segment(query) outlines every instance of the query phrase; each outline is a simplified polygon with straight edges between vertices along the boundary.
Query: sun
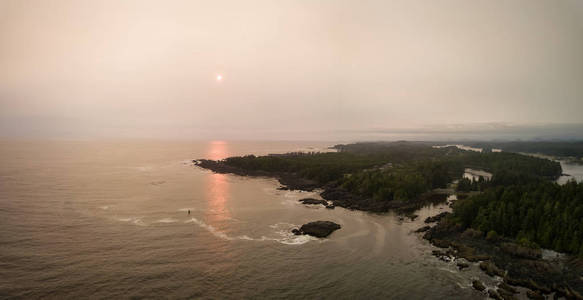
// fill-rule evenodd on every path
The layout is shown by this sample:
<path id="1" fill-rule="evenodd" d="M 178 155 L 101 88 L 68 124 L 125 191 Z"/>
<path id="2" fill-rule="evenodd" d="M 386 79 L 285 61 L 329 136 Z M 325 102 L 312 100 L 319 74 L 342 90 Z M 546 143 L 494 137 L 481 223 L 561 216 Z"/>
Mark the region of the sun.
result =
<path id="1" fill-rule="evenodd" d="M 223 77 L 223 76 L 219 74 L 219 75 L 216 76 L 216 80 L 218 81 L 222 81 Z"/>

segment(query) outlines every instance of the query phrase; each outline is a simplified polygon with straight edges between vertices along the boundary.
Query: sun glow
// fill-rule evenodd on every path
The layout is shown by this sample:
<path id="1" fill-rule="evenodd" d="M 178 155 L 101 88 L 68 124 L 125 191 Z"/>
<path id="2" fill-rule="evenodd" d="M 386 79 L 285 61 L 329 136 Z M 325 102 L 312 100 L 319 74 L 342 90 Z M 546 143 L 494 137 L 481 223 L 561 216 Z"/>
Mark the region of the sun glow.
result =
<path id="1" fill-rule="evenodd" d="M 218 81 L 222 81 L 223 77 L 223 76 L 219 74 L 219 75 L 216 76 L 216 80 Z"/>

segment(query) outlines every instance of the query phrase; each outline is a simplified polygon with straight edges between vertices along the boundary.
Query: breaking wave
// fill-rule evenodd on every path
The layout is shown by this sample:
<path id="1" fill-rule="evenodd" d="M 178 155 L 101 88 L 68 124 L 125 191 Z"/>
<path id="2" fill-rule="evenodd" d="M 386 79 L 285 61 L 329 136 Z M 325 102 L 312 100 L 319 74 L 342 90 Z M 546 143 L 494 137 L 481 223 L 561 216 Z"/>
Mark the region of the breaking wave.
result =
<path id="1" fill-rule="evenodd" d="M 288 223 L 279 223 L 268 226 L 274 230 L 278 237 L 272 237 L 262 236 L 259 238 L 252 238 L 247 235 L 231 236 L 217 229 L 213 226 L 205 223 L 197 218 L 191 218 L 184 223 L 193 223 L 206 230 L 215 236 L 222 239 L 231 241 L 234 240 L 257 241 L 263 242 L 264 241 L 273 241 L 288 245 L 299 245 L 304 244 L 310 241 L 320 240 L 314 237 L 306 235 L 294 235 L 290 230 L 298 226 Z"/>

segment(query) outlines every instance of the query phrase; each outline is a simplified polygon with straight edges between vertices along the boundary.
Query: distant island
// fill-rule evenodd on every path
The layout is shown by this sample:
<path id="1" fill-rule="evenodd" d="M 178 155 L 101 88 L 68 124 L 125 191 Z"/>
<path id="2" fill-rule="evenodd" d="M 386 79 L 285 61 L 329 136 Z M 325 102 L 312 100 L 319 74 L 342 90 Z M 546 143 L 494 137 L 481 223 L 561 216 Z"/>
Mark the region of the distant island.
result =
<path id="1" fill-rule="evenodd" d="M 562 173 L 561 164 L 550 159 L 513 152 L 532 153 L 564 157 L 579 161 L 583 155 L 582 143 L 559 142 L 467 143 L 472 147 L 480 147 L 485 151 L 469 151 L 444 143 L 399 141 L 359 143 L 333 146 L 334 152 L 291 153 L 262 156 L 249 155 L 216 161 L 203 159 L 195 161 L 196 165 L 220 173 L 231 173 L 244 176 L 265 176 L 277 178 L 282 185 L 281 189 L 321 190 L 321 197 L 339 207 L 376 212 L 385 212 L 391 209 L 415 219 L 414 211 L 429 202 L 443 201 L 448 194 L 457 194 L 458 199 L 452 206 L 452 213 L 443 213 L 425 222 L 436 225 L 418 229 L 430 243 L 446 251 L 434 251 L 435 255 L 445 260 L 461 259 L 457 266 L 464 268 L 465 261 L 472 262 L 481 261 L 480 267 L 490 275 L 505 279 L 497 290 L 489 290 L 490 298 L 513 299 L 515 290 L 511 285 L 529 288 L 529 297 L 537 298 L 550 293 L 570 299 L 582 299 L 583 279 L 583 184 L 573 181 L 560 185 L 554 182 Z M 467 168 L 490 173 L 492 178 L 461 178 Z M 550 249 L 564 254 L 559 263 L 543 258 L 541 249 Z M 480 289 L 482 283 L 478 282 L 473 286 Z"/>

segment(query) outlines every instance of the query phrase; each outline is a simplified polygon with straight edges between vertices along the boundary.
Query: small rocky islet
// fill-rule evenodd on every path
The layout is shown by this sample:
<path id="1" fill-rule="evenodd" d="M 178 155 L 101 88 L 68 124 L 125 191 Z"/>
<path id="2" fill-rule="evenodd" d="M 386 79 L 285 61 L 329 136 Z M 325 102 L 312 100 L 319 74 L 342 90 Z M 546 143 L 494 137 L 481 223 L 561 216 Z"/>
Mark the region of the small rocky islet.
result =
<path id="1" fill-rule="evenodd" d="M 317 199 L 313 198 L 304 198 L 297 201 L 301 202 L 302 204 L 309 205 L 322 205 L 329 209 L 333 209 L 334 208 L 334 204 L 330 204 L 328 201 L 324 200 Z"/>
<path id="2" fill-rule="evenodd" d="M 292 232 L 296 235 L 308 235 L 320 238 L 324 238 L 328 236 L 335 231 L 341 228 L 340 225 L 330 221 L 313 221 L 315 222 L 310 222 L 303 225 L 298 229 L 293 229 Z"/>

